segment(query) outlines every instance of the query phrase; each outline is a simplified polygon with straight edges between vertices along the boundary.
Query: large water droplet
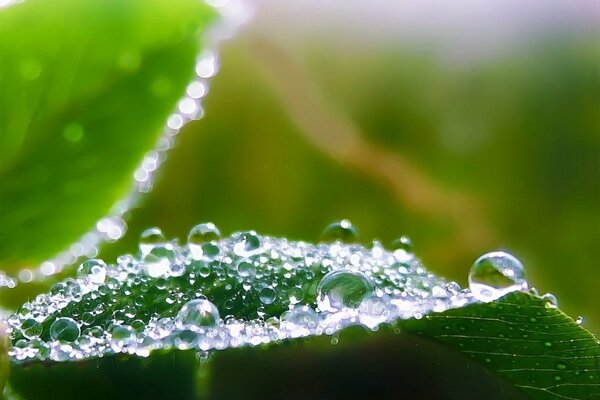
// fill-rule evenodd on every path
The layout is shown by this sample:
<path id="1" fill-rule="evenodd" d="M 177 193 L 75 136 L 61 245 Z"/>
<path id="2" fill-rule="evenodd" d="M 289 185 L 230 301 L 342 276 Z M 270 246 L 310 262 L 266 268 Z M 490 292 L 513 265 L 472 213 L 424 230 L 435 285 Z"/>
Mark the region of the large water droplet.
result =
<path id="1" fill-rule="evenodd" d="M 212 327 L 218 324 L 221 320 L 219 312 L 216 306 L 211 302 L 205 299 L 195 299 L 186 303 L 177 314 L 177 320 L 180 325 L 192 329 L 200 327 Z"/>
<path id="2" fill-rule="evenodd" d="M 373 292 L 373 284 L 369 278 L 361 272 L 344 269 L 329 272 L 322 278 L 317 287 L 317 302 L 320 310 L 334 312 L 346 308 L 356 308 L 362 301 L 362 300 Z"/>
<path id="3" fill-rule="evenodd" d="M 160 228 L 155 227 L 144 230 L 140 236 L 139 245 L 140 252 L 144 255 L 148 254 L 155 246 L 160 245 L 164 245 L 165 241 L 165 238 Z"/>
<path id="4" fill-rule="evenodd" d="M 511 254 L 501 251 L 486 253 L 478 258 L 473 265 L 469 273 L 469 287 L 474 296 L 481 301 L 491 301 L 513 291 L 523 290 L 527 289 L 528 285 L 526 278 L 525 269 L 519 260 Z"/>
<path id="5" fill-rule="evenodd" d="M 43 331 L 43 327 L 40 323 L 33 319 L 28 319 L 23 322 L 21 326 L 22 332 L 24 337 L 28 339 L 33 339 L 41 336 Z"/>
<path id="6" fill-rule="evenodd" d="M 345 219 L 340 221 L 335 222 L 327 226 L 323 231 L 321 235 L 321 241 L 328 243 L 339 241 L 346 243 L 353 243 L 357 242 L 358 236 L 358 231 L 349 220 Z"/>
<path id="7" fill-rule="evenodd" d="M 107 271 L 107 267 L 104 261 L 96 259 L 90 259 L 83 262 L 78 268 L 77 273 L 78 277 L 87 277 L 90 282 L 97 284 L 101 284 L 105 282 Z"/>
<path id="8" fill-rule="evenodd" d="M 219 240 L 221 236 L 220 232 L 216 226 L 213 223 L 209 222 L 207 223 L 202 223 L 197 225 L 190 230 L 188 237 L 188 247 L 193 257 L 193 258 L 197 259 L 201 258 L 204 252 L 203 249 L 203 244 L 210 242 Z"/>
<path id="9" fill-rule="evenodd" d="M 62 317 L 57 319 L 50 325 L 50 335 L 53 340 L 57 340 L 69 342 L 74 342 L 78 338 L 80 334 L 80 330 L 77 324 L 73 319 L 66 317 Z"/>
<path id="10" fill-rule="evenodd" d="M 175 257 L 174 251 L 170 248 L 166 246 L 155 246 L 144 256 L 143 262 L 144 270 L 148 276 L 155 278 L 162 277 L 169 271 L 170 271 L 171 265 L 174 261 Z"/>
<path id="11" fill-rule="evenodd" d="M 234 246 L 233 250 L 236 255 L 243 257 L 248 257 L 252 255 L 260 253 L 262 251 L 260 237 L 253 231 L 249 231 L 240 233 L 237 241 Z"/>

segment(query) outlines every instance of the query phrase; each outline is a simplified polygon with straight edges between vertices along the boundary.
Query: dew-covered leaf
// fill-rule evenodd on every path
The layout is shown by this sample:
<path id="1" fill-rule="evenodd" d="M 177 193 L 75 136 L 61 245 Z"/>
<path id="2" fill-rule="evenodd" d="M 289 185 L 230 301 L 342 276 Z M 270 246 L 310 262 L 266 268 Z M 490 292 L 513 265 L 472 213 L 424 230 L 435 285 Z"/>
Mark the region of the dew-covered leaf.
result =
<path id="1" fill-rule="evenodd" d="M 8 321 L 12 329 L 13 388 L 34 397 L 43 383 L 57 382 L 38 371 L 43 368 L 58 376 L 72 370 L 81 370 L 93 382 L 95 369 L 101 381 L 111 373 L 100 359 L 138 363 L 148 368 L 145 362 L 130 360 L 195 350 L 205 359 L 211 353 L 218 355 L 239 348 L 268 348 L 261 357 L 268 360 L 269 352 L 290 344 L 290 358 L 313 351 L 323 351 L 320 338 L 337 341 L 338 335 L 359 326 L 376 337 L 392 333 L 414 334 L 438 342 L 467 356 L 530 398 L 592 399 L 598 388 L 600 345 L 592 335 L 556 308 L 554 301 L 530 293 L 523 268 L 519 261 L 506 253 L 493 252 L 477 260 L 470 272 L 471 289 L 465 289 L 427 272 L 418 259 L 403 246 L 389 252 L 376 241 L 371 248 L 341 241 L 351 241 L 356 237 L 347 235 L 350 224 L 345 221 L 334 229 L 328 227 L 327 243 L 311 244 L 259 235 L 252 231 L 235 233 L 223 239 L 214 224 L 202 224 L 192 229 L 186 245 L 165 240 L 158 228 L 143 233 L 138 254 L 121 256 L 115 264 L 107 265 L 101 260 L 88 260 L 79 267 L 77 279 L 68 279 L 54 286 L 51 291 L 22 306 Z M 221 374 L 211 375 L 210 363 L 201 367 L 199 385 L 210 393 L 212 375 L 222 380 Z M 37 376 L 41 383 L 33 387 L 27 383 Z"/>
<path id="2" fill-rule="evenodd" d="M 0 268 L 13 271 L 20 266 L 41 261 L 74 241 L 110 210 L 111 206 L 128 191 L 133 171 L 145 152 L 154 144 L 169 114 L 194 73 L 194 62 L 199 50 L 200 34 L 215 14 L 211 8 L 196 0 L 159 1 L 155 0 L 88 0 L 26 0 L 0 10 L 0 169 Z"/>

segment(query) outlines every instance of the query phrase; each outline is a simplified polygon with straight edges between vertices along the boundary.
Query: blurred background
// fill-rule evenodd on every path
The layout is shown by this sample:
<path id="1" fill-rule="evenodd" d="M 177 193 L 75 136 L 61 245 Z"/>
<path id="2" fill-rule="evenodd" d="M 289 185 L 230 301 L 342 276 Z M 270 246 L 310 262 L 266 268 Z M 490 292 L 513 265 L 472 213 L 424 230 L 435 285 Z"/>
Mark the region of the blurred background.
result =
<path id="1" fill-rule="evenodd" d="M 596 252 L 600 245 L 600 6 L 598 1 L 568 0 L 482 2 L 473 0 L 437 1 L 293 1 L 260 0 L 253 4 L 254 16 L 235 37 L 222 45 L 219 74 L 211 80 L 209 97 L 204 101 L 205 117 L 185 127 L 150 193 L 130 214 L 125 239 L 105 246 L 101 255 L 112 260 L 119 254 L 134 251 L 141 230 L 159 225 L 168 236 L 186 237 L 189 229 L 198 222 L 214 221 L 224 234 L 244 229 L 316 242 L 324 225 L 347 217 L 356 224 L 366 245 L 376 238 L 386 244 L 403 234 L 413 240 L 416 253 L 432 271 L 466 286 L 468 268 L 479 255 L 490 250 L 507 249 L 524 262 L 532 285 L 540 291 L 557 294 L 561 308 L 574 318 L 582 314 L 586 328 L 600 333 L 597 292 L 600 281 Z"/>

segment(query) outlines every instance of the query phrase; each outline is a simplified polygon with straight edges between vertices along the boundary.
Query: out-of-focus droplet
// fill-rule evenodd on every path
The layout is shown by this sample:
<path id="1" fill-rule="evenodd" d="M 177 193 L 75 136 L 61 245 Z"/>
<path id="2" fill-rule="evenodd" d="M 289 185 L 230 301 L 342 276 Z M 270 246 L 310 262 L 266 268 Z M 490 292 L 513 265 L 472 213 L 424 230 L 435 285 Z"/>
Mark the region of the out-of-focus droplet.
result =
<path id="1" fill-rule="evenodd" d="M 526 290 L 528 286 L 524 267 L 518 259 L 511 254 L 501 251 L 497 251 L 484 254 L 476 260 L 469 272 L 469 287 L 474 296 L 481 301 L 491 301 L 513 291 Z"/>
<path id="2" fill-rule="evenodd" d="M 413 244 L 410 238 L 406 236 L 401 236 L 401 237 L 391 242 L 391 249 L 394 250 L 403 250 L 408 253 L 411 253 L 413 250 Z"/>

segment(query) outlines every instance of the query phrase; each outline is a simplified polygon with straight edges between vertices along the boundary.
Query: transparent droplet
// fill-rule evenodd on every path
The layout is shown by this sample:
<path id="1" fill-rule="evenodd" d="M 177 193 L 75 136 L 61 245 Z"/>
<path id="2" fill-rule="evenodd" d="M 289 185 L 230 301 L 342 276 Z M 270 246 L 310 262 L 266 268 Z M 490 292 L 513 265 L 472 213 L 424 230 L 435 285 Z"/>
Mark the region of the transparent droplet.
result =
<path id="1" fill-rule="evenodd" d="M 175 253 L 170 247 L 164 246 L 155 246 L 144 256 L 143 263 L 143 268 L 147 275 L 153 278 L 163 277 L 170 269 L 171 265 L 174 261 L 175 257 Z"/>
<path id="2" fill-rule="evenodd" d="M 77 324 L 73 319 L 66 317 L 62 317 L 57 319 L 50 325 L 50 335 L 52 340 L 56 340 L 68 342 L 74 342 L 78 338 L 80 334 L 80 330 Z"/>
<path id="3" fill-rule="evenodd" d="M 201 327 L 212 327 L 216 325 L 221 321 L 219 312 L 216 306 L 208 300 L 204 299 L 196 299 L 188 302 L 182 307 L 177 315 L 177 320 L 180 325 L 184 327 L 190 327 L 190 329 Z"/>
<path id="4" fill-rule="evenodd" d="M 511 254 L 501 251 L 486 253 L 478 258 L 473 265 L 469 273 L 469 287 L 474 296 L 481 301 L 492 301 L 510 292 L 527 289 L 528 285 L 526 278 L 525 269 L 519 260 Z"/>
<path id="5" fill-rule="evenodd" d="M 298 306 L 294 308 L 285 312 L 281 316 L 281 320 L 298 327 L 306 328 L 311 329 L 315 328 L 318 324 L 319 318 L 317 314 L 311 307 L 307 306 Z"/>
<path id="6" fill-rule="evenodd" d="M 119 344 L 123 345 L 124 344 L 128 344 L 133 339 L 134 335 L 134 330 L 130 326 L 124 325 L 114 324 L 110 330 L 112 339 Z"/>
<path id="7" fill-rule="evenodd" d="M 242 261 L 238 263 L 237 267 L 237 271 L 240 277 L 249 277 L 254 275 L 255 273 L 255 268 L 253 264 L 253 263 L 246 261 Z"/>
<path id="8" fill-rule="evenodd" d="M 391 249 L 394 250 L 404 250 L 405 252 L 410 253 L 413 251 L 413 244 L 411 240 L 406 236 L 401 236 L 401 237 L 391 242 Z"/>
<path id="9" fill-rule="evenodd" d="M 169 270 L 169 275 L 172 276 L 177 277 L 182 276 L 186 273 L 186 268 L 184 264 L 176 262 L 176 263 L 171 264 Z"/>
<path id="10" fill-rule="evenodd" d="M 275 300 L 277 295 L 275 290 L 271 287 L 265 287 L 260 290 L 259 294 L 259 298 L 262 303 L 266 305 L 272 304 Z"/>
<path id="11" fill-rule="evenodd" d="M 330 243 L 337 241 L 345 243 L 353 243 L 357 242 L 358 236 L 358 231 L 349 220 L 345 219 L 340 221 L 335 222 L 327 226 L 323 231 L 321 235 L 321 242 Z"/>
<path id="12" fill-rule="evenodd" d="M 155 227 L 154 228 L 150 228 L 143 231 L 140 237 L 139 244 L 139 248 L 142 255 L 147 255 L 156 245 L 165 245 L 165 238 L 162 232 L 159 228 Z"/>
<path id="13" fill-rule="evenodd" d="M 335 312 L 345 308 L 355 308 L 362 302 L 364 298 L 373 293 L 374 288 L 372 282 L 367 276 L 360 272 L 346 269 L 342 269 L 329 272 L 322 278 L 317 287 L 317 301 L 319 309 L 323 311 Z"/>
<path id="14" fill-rule="evenodd" d="M 248 257 L 257 254 L 262 251 L 260 237 L 253 231 L 248 231 L 240 234 L 237 241 L 234 246 L 233 250 L 235 254 L 241 257 Z"/>
<path id="15" fill-rule="evenodd" d="M 42 335 L 43 329 L 43 325 L 38 322 L 34 319 L 26 319 L 21 325 L 22 332 L 24 337 L 28 339 L 33 339 L 38 337 Z"/>
<path id="16" fill-rule="evenodd" d="M 383 322 L 387 320 L 390 315 L 390 304 L 387 300 L 387 298 L 379 297 L 372 295 L 366 298 L 360 303 L 359 310 L 359 322 L 371 329 L 375 329 L 377 327 Z"/>
<path id="17" fill-rule="evenodd" d="M 579 325 L 583 324 L 584 320 L 583 316 L 578 316 L 575 321 L 578 325 Z"/>
<path id="18" fill-rule="evenodd" d="M 190 230 L 188 237 L 188 247 L 191 253 L 193 258 L 198 259 L 202 257 L 203 253 L 203 244 L 210 242 L 219 240 L 221 236 L 220 232 L 216 226 L 211 222 L 206 223 L 202 223 L 197 225 Z"/>
<path id="19" fill-rule="evenodd" d="M 185 329 L 175 334 L 173 341 L 176 347 L 181 350 L 186 350 L 195 347 L 198 342 L 198 333 L 188 329 Z"/>
<path id="20" fill-rule="evenodd" d="M 288 297 L 291 305 L 297 304 L 303 301 L 304 299 L 304 292 L 302 288 L 298 287 L 291 287 L 288 292 Z"/>
<path id="21" fill-rule="evenodd" d="M 96 259 L 90 259 L 83 262 L 78 268 L 77 273 L 78 277 L 85 277 L 89 279 L 89 281 L 95 284 L 101 284 L 105 281 L 107 273 L 107 267 L 103 260 Z"/>
<path id="22" fill-rule="evenodd" d="M 545 304 L 546 308 L 557 308 L 558 306 L 558 301 L 555 295 L 551 293 L 547 293 L 543 295 L 542 298 L 546 302 Z"/>

